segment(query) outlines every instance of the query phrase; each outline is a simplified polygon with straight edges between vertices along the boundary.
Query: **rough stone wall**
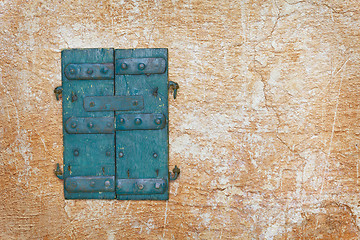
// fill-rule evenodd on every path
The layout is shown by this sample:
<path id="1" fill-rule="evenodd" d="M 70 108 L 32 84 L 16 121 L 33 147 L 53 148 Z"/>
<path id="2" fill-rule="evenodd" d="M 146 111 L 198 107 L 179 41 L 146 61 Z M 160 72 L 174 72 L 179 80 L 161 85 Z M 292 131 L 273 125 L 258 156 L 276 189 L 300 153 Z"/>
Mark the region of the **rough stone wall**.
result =
<path id="1" fill-rule="evenodd" d="M 356 239 L 360 238 L 359 158 L 360 130 L 359 124 L 360 70 L 360 1 L 307 1 L 291 0 L 251 1 L 226 1 L 174 0 L 170 1 L 72 0 L 43 1 L 5 0 L 0 3 L 0 239 Z M 53 89 L 61 84 L 60 49 L 85 47 L 144 48 L 165 47 L 169 49 L 169 79 L 180 84 L 179 98 L 170 100 L 170 169 L 176 164 L 182 169 L 181 177 L 170 185 L 170 201 L 135 201 L 63 200 L 63 183 L 54 176 L 55 163 L 62 163 L 62 134 L 61 103 L 55 100 Z"/>

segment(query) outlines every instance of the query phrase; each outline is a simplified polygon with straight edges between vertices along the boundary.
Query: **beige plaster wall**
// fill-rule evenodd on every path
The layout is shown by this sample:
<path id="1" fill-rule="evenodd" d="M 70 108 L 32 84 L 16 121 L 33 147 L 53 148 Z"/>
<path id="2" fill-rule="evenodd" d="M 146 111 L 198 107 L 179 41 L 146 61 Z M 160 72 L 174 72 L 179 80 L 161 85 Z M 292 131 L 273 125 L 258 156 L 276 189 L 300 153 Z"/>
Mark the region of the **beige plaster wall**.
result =
<path id="1" fill-rule="evenodd" d="M 258 1 L 211 1 L 189 0 L 182 1 L 68 0 L 47 1 L 1 0 L 0 6 L 0 239 L 360 239 L 359 163 L 360 153 L 359 101 L 360 93 L 360 1 L 302 1 L 286 0 Z M 170 100 L 170 168 L 177 164 L 182 170 L 181 177 L 170 186 L 170 201 L 64 201 L 62 183 L 53 174 L 55 164 L 62 162 L 62 134 L 61 103 L 55 100 L 53 89 L 61 84 L 60 65 L 60 49 L 85 47 L 144 48 L 165 47 L 169 49 L 169 79 L 180 84 L 179 98 Z"/>

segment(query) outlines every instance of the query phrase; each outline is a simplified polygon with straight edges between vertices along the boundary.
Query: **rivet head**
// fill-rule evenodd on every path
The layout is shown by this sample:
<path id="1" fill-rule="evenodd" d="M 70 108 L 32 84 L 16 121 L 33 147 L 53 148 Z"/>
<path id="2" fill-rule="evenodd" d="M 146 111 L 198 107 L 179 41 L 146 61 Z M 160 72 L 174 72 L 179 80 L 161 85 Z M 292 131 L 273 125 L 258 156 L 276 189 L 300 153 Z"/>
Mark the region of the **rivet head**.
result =
<path id="1" fill-rule="evenodd" d="M 138 187 L 141 191 L 144 187 L 143 184 L 138 184 Z"/>
<path id="2" fill-rule="evenodd" d="M 128 67 L 126 63 L 122 63 L 121 66 L 121 68 L 125 70 L 125 69 L 129 68 Z"/>
<path id="3" fill-rule="evenodd" d="M 71 124 L 71 128 L 76 128 L 77 126 L 78 125 L 74 122 L 72 123 Z"/>
<path id="4" fill-rule="evenodd" d="M 108 68 L 104 67 L 102 68 L 101 68 L 100 72 L 101 70 L 101 73 L 105 74 L 110 70 Z"/>
<path id="5" fill-rule="evenodd" d="M 133 101 L 133 105 L 136 106 L 138 105 L 138 101 Z"/>
<path id="6" fill-rule="evenodd" d="M 89 122 L 88 125 L 89 128 L 93 128 L 94 124 L 91 122 Z"/>
<path id="7" fill-rule="evenodd" d="M 95 103 L 94 102 L 90 102 L 89 106 L 92 107 L 96 106 L 95 105 Z"/>
<path id="8" fill-rule="evenodd" d="M 87 74 L 90 75 L 93 73 L 93 69 L 91 68 L 90 67 L 87 71 Z"/>
<path id="9" fill-rule="evenodd" d="M 75 94 L 73 94 L 71 98 L 71 101 L 74 102 L 78 99 L 77 95 Z"/>
<path id="10" fill-rule="evenodd" d="M 95 185 L 95 181 L 91 181 L 90 184 L 91 187 L 94 187 Z"/>
<path id="11" fill-rule="evenodd" d="M 138 125 L 139 125 L 143 122 L 142 121 L 140 118 L 136 118 L 135 120 L 135 124 Z"/>
<path id="12" fill-rule="evenodd" d="M 106 156 L 111 156 L 111 152 L 109 151 L 107 151 L 106 154 Z"/>
<path id="13" fill-rule="evenodd" d="M 145 69 L 145 64 L 144 63 L 140 63 L 138 66 L 139 69 L 141 70 Z"/>
<path id="14" fill-rule="evenodd" d="M 74 150 L 73 154 L 75 155 L 73 156 L 79 156 L 79 150 Z"/>
<path id="15" fill-rule="evenodd" d="M 123 152 L 119 152 L 118 156 L 119 154 L 119 158 L 121 158 L 125 155 L 124 154 Z"/>
<path id="16" fill-rule="evenodd" d="M 105 185 L 104 183 L 105 187 L 109 187 L 110 185 L 110 181 L 109 180 L 105 181 Z"/>
<path id="17" fill-rule="evenodd" d="M 155 122 L 158 126 L 159 125 L 161 124 L 161 119 L 156 119 Z"/>
<path id="18" fill-rule="evenodd" d="M 69 71 L 71 75 L 72 73 L 72 75 L 76 73 L 76 70 L 73 68 L 72 67 Z"/>
<path id="19" fill-rule="evenodd" d="M 160 188 L 161 184 L 159 183 L 155 183 L 155 188 L 158 189 Z"/>
<path id="20" fill-rule="evenodd" d="M 125 123 L 125 119 L 124 118 L 120 118 L 120 120 L 119 120 L 121 124 L 124 124 Z"/>
<path id="21" fill-rule="evenodd" d="M 157 152 L 156 154 L 155 152 L 153 155 L 154 158 L 157 158 L 158 156 Z"/>

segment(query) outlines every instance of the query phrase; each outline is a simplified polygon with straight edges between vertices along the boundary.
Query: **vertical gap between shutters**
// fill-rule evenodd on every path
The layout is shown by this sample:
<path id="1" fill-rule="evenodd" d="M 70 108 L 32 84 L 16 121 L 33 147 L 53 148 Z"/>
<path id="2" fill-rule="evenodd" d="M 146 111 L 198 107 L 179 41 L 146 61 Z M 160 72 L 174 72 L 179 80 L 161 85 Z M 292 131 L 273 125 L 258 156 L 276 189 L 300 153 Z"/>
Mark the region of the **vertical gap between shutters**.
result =
<path id="1" fill-rule="evenodd" d="M 115 199 L 117 198 L 116 193 L 116 189 L 117 175 L 116 177 L 117 169 L 117 163 L 116 146 L 117 146 L 116 141 L 116 130 L 114 130 L 114 172 L 114 177 L 115 181 L 114 183 L 115 187 L 114 192 L 115 190 Z M 116 74 L 115 67 L 116 69 L 115 48 L 113 51 L 113 63 L 114 67 L 113 69 L 114 73 L 113 84 L 113 94 L 115 97 L 116 91 L 116 85 L 115 87 L 116 81 Z M 116 123 L 116 111 L 114 111 L 114 126 Z"/>

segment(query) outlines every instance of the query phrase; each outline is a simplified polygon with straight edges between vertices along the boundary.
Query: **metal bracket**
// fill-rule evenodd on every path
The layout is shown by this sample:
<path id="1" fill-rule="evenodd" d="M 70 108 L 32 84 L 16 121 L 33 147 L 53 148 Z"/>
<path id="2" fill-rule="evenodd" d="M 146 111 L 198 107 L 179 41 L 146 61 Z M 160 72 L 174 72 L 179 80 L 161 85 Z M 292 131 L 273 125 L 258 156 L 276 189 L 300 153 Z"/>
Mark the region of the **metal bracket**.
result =
<path id="1" fill-rule="evenodd" d="M 55 96 L 56 94 L 56 99 L 59 100 L 62 98 L 62 94 L 63 90 L 62 86 L 59 86 L 54 89 Z"/>
<path id="2" fill-rule="evenodd" d="M 60 179 L 63 180 L 63 173 L 60 168 L 59 163 L 57 163 L 57 166 L 55 170 L 54 171 L 55 175 Z"/>
<path id="3" fill-rule="evenodd" d="M 168 86 L 169 89 L 173 89 L 173 95 L 174 99 L 176 99 L 177 93 L 178 88 L 179 90 L 179 84 L 175 82 L 171 81 L 169 81 Z"/>
<path id="4" fill-rule="evenodd" d="M 174 180 L 176 180 L 180 174 L 180 169 L 175 165 L 174 169 L 172 170 L 173 174 L 170 172 L 169 173 L 169 179 L 173 181 Z"/>

